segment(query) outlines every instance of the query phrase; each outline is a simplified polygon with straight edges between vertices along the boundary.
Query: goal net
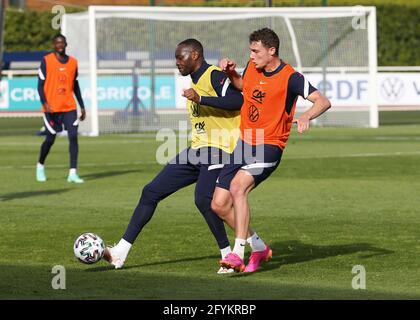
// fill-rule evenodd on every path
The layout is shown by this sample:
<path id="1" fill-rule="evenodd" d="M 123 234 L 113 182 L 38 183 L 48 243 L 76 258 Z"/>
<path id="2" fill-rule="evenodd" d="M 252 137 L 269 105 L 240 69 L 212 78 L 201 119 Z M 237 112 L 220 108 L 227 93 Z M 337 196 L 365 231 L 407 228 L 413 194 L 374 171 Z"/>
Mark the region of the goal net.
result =
<path id="1" fill-rule="evenodd" d="M 177 129 L 181 120 L 187 121 L 185 101 L 181 96 L 182 89 L 189 87 L 190 77 L 182 77 L 175 66 L 174 52 L 178 43 L 188 38 L 196 38 L 203 44 L 205 60 L 216 65 L 223 56 L 236 60 L 239 69 L 244 68 L 249 58 L 249 48 L 248 37 L 251 32 L 266 27 L 273 29 L 280 37 L 279 56 L 305 75 L 309 81 L 330 99 L 333 107 L 326 113 L 314 121 L 317 125 L 330 126 L 378 127 L 378 113 L 376 91 L 377 60 L 376 43 L 376 7 L 234 8 L 220 8 L 91 6 L 87 12 L 64 15 L 61 31 L 67 36 L 68 52 L 79 60 L 79 79 L 88 113 L 87 121 L 81 123 L 80 132 L 92 135 L 115 132 L 138 132 L 169 128 Z M 299 98 L 296 114 L 303 112 L 312 104 Z"/>

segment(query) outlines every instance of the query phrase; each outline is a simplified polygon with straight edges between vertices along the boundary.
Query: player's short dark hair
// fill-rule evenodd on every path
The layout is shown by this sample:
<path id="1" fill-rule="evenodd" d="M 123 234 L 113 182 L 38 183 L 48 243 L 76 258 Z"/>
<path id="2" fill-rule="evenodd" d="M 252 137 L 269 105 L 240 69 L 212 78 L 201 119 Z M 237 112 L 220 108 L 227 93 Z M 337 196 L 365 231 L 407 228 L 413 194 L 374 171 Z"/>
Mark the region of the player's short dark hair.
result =
<path id="1" fill-rule="evenodd" d="M 279 38 L 276 33 L 272 30 L 268 28 L 265 28 L 257 30 L 250 34 L 249 39 L 249 43 L 261 41 L 264 47 L 269 48 L 273 47 L 276 49 L 275 56 L 278 56 L 279 52 L 279 48 L 280 42 Z"/>
<path id="2" fill-rule="evenodd" d="M 56 34 L 53 38 L 52 40 L 53 42 L 59 38 L 62 38 L 66 43 L 66 38 L 63 34 L 59 33 L 61 34 Z"/>
<path id="3" fill-rule="evenodd" d="M 198 40 L 191 38 L 189 39 L 187 39 L 179 43 L 178 46 L 187 46 L 191 48 L 193 50 L 198 52 L 200 56 L 203 56 L 203 52 L 204 50 L 202 45 Z"/>

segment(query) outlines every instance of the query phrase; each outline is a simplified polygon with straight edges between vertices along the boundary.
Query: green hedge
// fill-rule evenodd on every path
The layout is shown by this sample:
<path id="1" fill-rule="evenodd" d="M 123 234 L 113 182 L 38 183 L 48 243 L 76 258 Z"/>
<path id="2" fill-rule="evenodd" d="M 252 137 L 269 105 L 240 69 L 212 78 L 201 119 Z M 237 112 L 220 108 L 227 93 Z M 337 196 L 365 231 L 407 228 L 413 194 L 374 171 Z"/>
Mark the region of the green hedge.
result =
<path id="1" fill-rule="evenodd" d="M 418 0 L 327 0 L 326 3 L 330 6 L 351 6 L 358 5 L 369 6 L 376 5 L 374 6 L 383 5 L 394 4 L 408 6 L 413 6 L 420 7 L 420 4 Z M 272 0 L 272 5 L 280 7 L 281 6 L 322 6 L 324 2 L 323 0 Z M 236 1 L 229 1 L 229 6 L 266 6 L 266 0 L 238 0 Z M 226 0 L 204 0 L 204 5 L 211 6 L 225 6 Z M 165 0 L 159 1 L 164 4 Z M 181 0 L 179 2 L 181 6 L 182 2 Z"/>
<path id="2" fill-rule="evenodd" d="M 420 6 L 413 5 L 400 5 L 390 4 L 390 5 L 377 5 L 378 31 L 378 64 L 381 66 L 407 66 L 420 65 Z M 26 11 L 19 11 L 8 9 L 6 12 L 6 25 L 4 39 L 4 51 L 27 51 L 50 50 L 51 43 L 51 39 L 58 31 L 51 28 L 51 20 L 54 15 L 48 12 Z M 312 0 L 300 1 L 307 5 L 321 2 Z M 335 1 L 329 0 L 330 4 L 340 4 L 347 0 Z M 277 7 L 280 3 L 289 3 L 287 1 L 273 1 Z M 220 4 L 216 1 L 207 1 L 208 5 Z M 74 10 L 65 10 L 69 13 Z"/>
<path id="3" fill-rule="evenodd" d="M 51 28 L 50 22 L 52 17 L 49 13 L 33 11 L 24 11 L 6 10 L 4 38 L 4 51 L 27 51 L 48 50 L 51 41 L 52 35 L 58 32 Z"/>
<path id="4" fill-rule="evenodd" d="M 420 65 L 420 7 L 412 7 L 393 5 L 383 5 L 377 7 L 378 39 L 378 64 L 381 66 L 409 66 Z"/>
<path id="5" fill-rule="evenodd" d="M 52 28 L 51 23 L 52 19 L 56 15 L 49 12 L 44 12 L 27 10 L 23 11 L 11 9 L 7 9 L 5 16 L 4 49 L 4 51 L 29 51 L 50 50 L 52 37 L 60 31 Z M 66 9 L 66 13 L 74 12 L 77 10 L 70 8 L 72 9 Z"/>

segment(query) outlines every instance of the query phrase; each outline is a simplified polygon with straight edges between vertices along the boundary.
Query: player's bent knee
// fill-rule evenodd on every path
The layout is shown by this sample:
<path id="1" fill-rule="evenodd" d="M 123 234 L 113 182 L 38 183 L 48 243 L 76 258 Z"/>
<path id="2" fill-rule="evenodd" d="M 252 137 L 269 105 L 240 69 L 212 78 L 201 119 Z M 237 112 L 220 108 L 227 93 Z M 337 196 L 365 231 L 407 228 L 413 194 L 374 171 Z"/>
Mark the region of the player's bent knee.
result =
<path id="1" fill-rule="evenodd" d="M 232 181 L 230 188 L 230 193 L 233 199 L 244 197 L 246 194 L 246 188 L 238 181 Z"/>
<path id="2" fill-rule="evenodd" d="M 220 203 L 213 199 L 211 203 L 211 209 L 216 213 L 219 215 L 223 213 L 223 208 L 220 204 Z"/>
<path id="3" fill-rule="evenodd" d="M 153 184 L 149 183 L 143 188 L 141 197 L 140 202 L 144 203 L 145 204 L 155 204 L 160 201 L 159 194 L 159 193 Z"/>
<path id="4" fill-rule="evenodd" d="M 218 216 L 222 218 L 226 216 L 229 212 L 229 210 L 231 206 L 230 204 L 220 200 L 221 199 L 213 199 L 211 203 L 211 208 Z"/>
<path id="5" fill-rule="evenodd" d="M 77 132 L 75 133 L 70 133 L 68 134 L 68 138 L 70 141 L 74 141 L 77 142 Z"/>
<path id="6" fill-rule="evenodd" d="M 54 144 L 55 140 L 46 140 L 44 143 L 44 145 L 46 145 L 50 147 Z"/>
<path id="7" fill-rule="evenodd" d="M 207 197 L 198 195 L 195 198 L 195 204 L 198 209 L 202 212 L 207 211 L 210 207 L 211 209 L 211 202 Z"/>
<path id="8" fill-rule="evenodd" d="M 220 188 L 216 188 L 213 197 L 211 204 L 211 207 L 213 211 L 217 213 L 220 217 L 222 217 L 229 214 L 230 213 L 230 209 L 232 206 L 232 202 L 229 190 L 224 189 Z"/>
<path id="9" fill-rule="evenodd" d="M 46 140 L 45 138 L 45 143 L 51 145 L 53 145 L 55 141 L 55 137 L 57 136 L 53 135 L 47 135 Z"/>

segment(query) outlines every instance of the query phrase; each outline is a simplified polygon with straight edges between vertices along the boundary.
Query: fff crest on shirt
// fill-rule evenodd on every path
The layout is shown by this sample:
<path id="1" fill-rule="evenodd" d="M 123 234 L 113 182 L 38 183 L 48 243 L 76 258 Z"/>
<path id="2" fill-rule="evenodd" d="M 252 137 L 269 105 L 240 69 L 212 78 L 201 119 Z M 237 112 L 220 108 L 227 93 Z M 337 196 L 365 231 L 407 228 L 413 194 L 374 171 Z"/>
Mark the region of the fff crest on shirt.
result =
<path id="1" fill-rule="evenodd" d="M 266 95 L 266 94 L 260 86 L 256 86 L 252 93 L 252 99 L 257 102 L 261 104 L 262 104 L 264 99 Z"/>
<path id="2" fill-rule="evenodd" d="M 192 116 L 197 117 L 201 116 L 200 115 L 200 104 L 192 101 L 190 105 L 190 109 Z"/>
<path id="3" fill-rule="evenodd" d="M 194 127 L 195 127 L 196 131 L 198 134 L 205 133 L 205 122 L 204 121 L 196 123 Z"/>

